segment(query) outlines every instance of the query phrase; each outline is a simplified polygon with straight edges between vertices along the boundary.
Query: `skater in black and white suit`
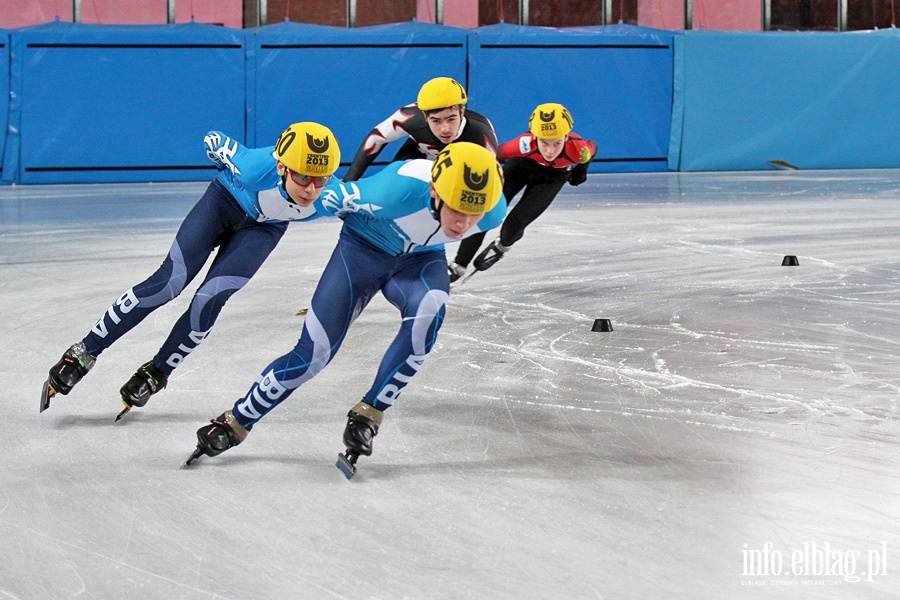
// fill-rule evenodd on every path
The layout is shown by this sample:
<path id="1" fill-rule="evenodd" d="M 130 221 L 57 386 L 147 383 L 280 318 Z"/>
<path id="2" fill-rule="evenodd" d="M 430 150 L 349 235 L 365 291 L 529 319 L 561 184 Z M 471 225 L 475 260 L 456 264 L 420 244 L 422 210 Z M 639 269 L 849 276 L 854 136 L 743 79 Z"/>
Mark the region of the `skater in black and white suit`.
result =
<path id="1" fill-rule="evenodd" d="M 402 107 L 378 125 L 366 136 L 342 181 L 348 182 L 359 180 L 387 144 L 408 137 L 391 162 L 420 158 L 435 159 L 440 151 L 453 141 L 467 141 L 486 148 L 495 154 L 498 143 L 493 126 L 485 116 L 466 108 L 467 94 L 463 86 L 451 78 L 439 77 L 426 82 L 419 91 L 417 102 Z"/>

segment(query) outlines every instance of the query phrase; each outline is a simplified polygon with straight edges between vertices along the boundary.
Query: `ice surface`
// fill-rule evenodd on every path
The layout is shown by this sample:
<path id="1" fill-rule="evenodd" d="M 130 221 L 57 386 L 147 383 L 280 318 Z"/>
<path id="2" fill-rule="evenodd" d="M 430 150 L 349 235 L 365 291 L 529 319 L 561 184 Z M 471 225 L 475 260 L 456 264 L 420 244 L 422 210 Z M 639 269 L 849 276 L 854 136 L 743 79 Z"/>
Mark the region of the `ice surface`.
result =
<path id="1" fill-rule="evenodd" d="M 213 333 L 171 378 L 168 389 L 115 425 L 119 386 L 158 348 L 199 282 L 104 353 L 85 381 L 39 416 L 39 391 L 48 369 L 68 346 L 82 337 L 117 296 L 155 270 L 204 184 L 0 187 L 2 437 L 0 447 L 0 598 L 323 598 L 328 599 L 663 598 L 896 598 L 900 574 L 900 171 L 866 171 L 595 175 L 579 188 L 568 187 L 501 263 L 455 290 L 435 351 L 395 407 L 388 411 L 372 457 L 360 458 L 358 475 L 349 483 L 334 466 L 347 412 L 369 386 L 381 355 L 398 327 L 397 311 L 380 297 L 359 317 L 333 364 L 260 423 L 241 447 L 181 470 L 195 443 L 195 430 L 241 397 L 268 361 L 292 348 L 303 324 L 296 310 L 305 306 L 337 237 L 338 220 L 294 225 L 255 279 L 228 302 Z M 591 332 L 595 318 L 610 318 L 614 332 Z M 808 558 L 828 546 L 829 572 Z M 758 563 L 764 563 L 798 571 L 773 575 Z M 799 256 L 799 267 L 780 266 L 787 254 Z"/>

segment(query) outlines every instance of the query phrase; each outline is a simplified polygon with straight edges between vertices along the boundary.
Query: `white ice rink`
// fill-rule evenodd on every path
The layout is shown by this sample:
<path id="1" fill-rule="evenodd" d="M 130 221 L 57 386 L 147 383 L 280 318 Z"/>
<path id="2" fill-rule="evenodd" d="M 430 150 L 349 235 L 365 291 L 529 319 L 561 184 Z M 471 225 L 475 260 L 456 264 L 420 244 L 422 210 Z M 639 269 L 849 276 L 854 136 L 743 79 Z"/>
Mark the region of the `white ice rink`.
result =
<path id="1" fill-rule="evenodd" d="M 199 282 L 104 353 L 84 382 L 39 415 L 39 391 L 49 368 L 69 345 L 81 339 L 116 296 L 154 271 L 205 184 L 175 184 L 0 187 L 1 355 L 0 367 L 0 599 L 537 599 L 898 598 L 900 578 L 900 171 L 755 172 L 751 173 L 595 175 L 579 188 L 568 187 L 503 261 L 454 290 L 438 346 L 386 419 L 371 457 L 360 458 L 358 476 L 348 482 L 334 466 L 348 409 L 360 399 L 399 323 L 395 309 L 379 297 L 355 323 L 339 355 L 324 372 L 258 424 L 242 446 L 180 469 L 195 445 L 195 431 L 243 395 L 264 366 L 294 345 L 302 326 L 301 315 L 336 239 L 339 220 L 294 225 L 255 279 L 227 304 L 212 335 L 173 375 L 166 390 L 116 424 L 119 388 L 139 365 L 153 356 Z M 614 332 L 591 332 L 597 318 L 610 318 Z M 780 266 L 784 255 L 797 255 L 799 267 Z"/>

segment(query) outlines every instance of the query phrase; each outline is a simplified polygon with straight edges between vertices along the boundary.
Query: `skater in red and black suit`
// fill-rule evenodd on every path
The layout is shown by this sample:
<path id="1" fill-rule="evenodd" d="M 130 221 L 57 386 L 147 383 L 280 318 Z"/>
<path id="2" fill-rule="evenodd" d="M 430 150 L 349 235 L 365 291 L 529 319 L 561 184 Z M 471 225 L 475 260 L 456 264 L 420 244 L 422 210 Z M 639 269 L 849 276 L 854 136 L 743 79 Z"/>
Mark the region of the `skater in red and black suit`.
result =
<path id="1" fill-rule="evenodd" d="M 475 259 L 473 266 L 476 271 L 486 270 L 502 258 L 512 245 L 522 238 L 526 227 L 545 211 L 567 181 L 575 187 L 586 180 L 588 167 L 597 151 L 597 144 L 572 132 L 573 120 L 568 110 L 558 103 L 540 104 L 533 112 L 529 120 L 529 131 L 501 145 L 498 154 L 498 160 L 504 163 L 505 182 L 503 192 L 509 203 L 524 188 L 521 199 L 508 213 L 501 228 L 499 237 L 490 243 Z M 486 234 L 482 233 L 467 238 L 461 242 L 454 261 L 448 265 L 451 283 L 462 277 L 482 243 Z"/>
<path id="2" fill-rule="evenodd" d="M 456 141 L 467 141 L 486 148 L 496 155 L 498 143 L 493 126 L 485 116 L 466 108 L 467 94 L 462 85 L 453 79 L 445 77 L 439 77 L 428 81 L 420 89 L 416 102 L 402 107 L 370 131 L 359 148 L 343 180 L 347 182 L 359 180 L 387 144 L 408 137 L 391 162 L 424 158 L 432 160 L 450 143 Z"/>

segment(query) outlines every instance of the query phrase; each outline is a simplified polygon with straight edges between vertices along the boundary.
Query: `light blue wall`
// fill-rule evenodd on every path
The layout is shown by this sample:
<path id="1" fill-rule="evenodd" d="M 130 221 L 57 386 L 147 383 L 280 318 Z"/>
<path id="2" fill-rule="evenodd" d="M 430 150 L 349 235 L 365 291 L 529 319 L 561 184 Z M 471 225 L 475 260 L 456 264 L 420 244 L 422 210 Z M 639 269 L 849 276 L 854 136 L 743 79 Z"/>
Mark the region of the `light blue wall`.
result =
<path id="1" fill-rule="evenodd" d="M 771 168 L 767 161 L 782 160 L 803 169 L 874 168 L 900 167 L 900 30 L 836 33 L 791 32 L 739 33 L 688 31 L 676 40 L 674 109 L 668 168 L 685 171 L 724 170 L 751 170 Z"/>

